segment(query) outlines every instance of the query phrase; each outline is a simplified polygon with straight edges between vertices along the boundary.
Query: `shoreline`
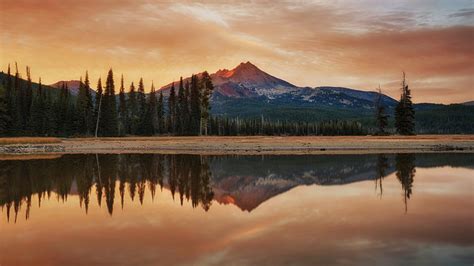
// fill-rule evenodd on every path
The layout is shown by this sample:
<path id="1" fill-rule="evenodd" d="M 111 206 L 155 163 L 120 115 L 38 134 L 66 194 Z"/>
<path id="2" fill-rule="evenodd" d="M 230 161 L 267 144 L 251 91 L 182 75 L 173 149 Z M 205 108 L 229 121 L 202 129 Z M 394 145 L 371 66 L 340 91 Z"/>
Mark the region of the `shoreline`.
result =
<path id="1" fill-rule="evenodd" d="M 103 153 L 152 153 L 175 154 L 196 154 L 217 155 L 221 154 L 252 155 L 273 154 L 277 155 L 304 154 L 344 154 L 387 153 L 466 152 L 474 152 L 474 135 L 420 135 L 416 136 L 283 136 L 200 136 L 184 137 L 180 136 L 140 137 L 84 138 L 74 138 L 60 139 L 60 143 L 41 143 L 41 138 L 35 138 L 35 143 L 7 144 L 0 145 L 0 155 L 30 154 L 70 154 Z"/>

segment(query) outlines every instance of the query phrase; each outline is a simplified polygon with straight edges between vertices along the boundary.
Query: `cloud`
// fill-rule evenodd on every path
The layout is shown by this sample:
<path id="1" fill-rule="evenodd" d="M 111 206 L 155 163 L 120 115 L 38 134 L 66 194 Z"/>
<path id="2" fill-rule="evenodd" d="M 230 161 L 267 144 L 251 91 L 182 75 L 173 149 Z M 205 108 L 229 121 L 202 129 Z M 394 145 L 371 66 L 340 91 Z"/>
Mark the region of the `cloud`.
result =
<path id="1" fill-rule="evenodd" d="M 170 10 L 186 15 L 189 15 L 201 21 L 213 22 L 221 26 L 229 27 L 229 25 L 222 15 L 218 12 L 214 11 L 204 5 L 200 4 L 187 5 L 179 3 L 171 5 Z"/>
<path id="2" fill-rule="evenodd" d="M 381 4 L 377 1 L 349 1 L 344 3 L 310 2 L 205 2 L 201 3 L 121 0 L 115 1 L 56 1 L 0 0 L 0 49 L 3 69 L 10 61 L 31 65 L 34 76 L 41 74 L 45 82 L 52 83 L 60 79 L 77 79 L 87 68 L 92 78 L 103 76 L 109 67 L 124 74 L 127 81 L 143 78 L 149 84 L 152 79 L 158 85 L 204 70 L 212 72 L 222 68 L 231 68 L 243 61 L 249 60 L 269 73 L 301 86 L 335 85 L 371 90 L 379 84 L 387 84 L 386 90 L 396 98 L 398 89 L 389 84 L 400 79 L 400 71 L 405 70 L 413 83 L 423 85 L 418 90 L 424 101 L 454 102 L 469 98 L 472 87 L 474 26 L 463 18 L 472 17 L 469 1 L 454 5 L 434 4 L 422 1 Z M 446 95 L 442 98 L 436 94 L 437 89 Z"/>

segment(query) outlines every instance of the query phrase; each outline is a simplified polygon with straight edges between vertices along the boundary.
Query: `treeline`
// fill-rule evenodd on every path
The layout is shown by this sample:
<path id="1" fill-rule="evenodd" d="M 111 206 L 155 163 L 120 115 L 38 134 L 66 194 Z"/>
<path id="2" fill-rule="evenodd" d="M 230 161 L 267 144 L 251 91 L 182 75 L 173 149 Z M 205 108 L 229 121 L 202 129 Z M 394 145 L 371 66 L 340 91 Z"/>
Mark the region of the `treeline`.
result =
<path id="1" fill-rule="evenodd" d="M 0 136 L 115 136 L 138 135 L 148 136 L 157 135 L 296 135 L 359 135 L 368 133 L 359 122 L 329 121 L 316 123 L 285 121 L 272 121 L 261 118 L 245 118 L 210 117 L 210 100 L 214 88 L 210 75 L 206 72 L 199 75 L 192 75 L 191 79 L 184 82 L 181 77 L 176 89 L 174 82 L 169 89 L 169 95 L 165 98 L 162 90 L 157 91 L 152 83 L 149 95 L 145 94 L 145 85 L 141 78 L 136 87 L 133 81 L 126 91 L 122 75 L 117 96 L 113 70 L 109 69 L 105 82 L 100 77 L 97 82 L 96 91 L 92 90 L 87 71 L 80 79 L 78 94 L 73 96 L 64 82 L 58 90 L 42 85 L 40 79 L 37 85 L 32 82 L 30 70 L 27 66 L 27 80 L 22 79 L 17 67 L 15 64 L 15 74 L 11 74 L 10 65 L 0 88 Z"/>
<path id="2" fill-rule="evenodd" d="M 157 135 L 162 134 L 185 135 L 196 135 L 207 134 L 210 106 L 209 101 L 213 88 L 212 82 L 208 73 L 204 72 L 200 77 L 193 75 L 190 82 L 184 84 L 181 77 L 177 93 L 173 84 L 165 104 L 162 90 L 158 94 L 152 83 L 150 94 L 146 95 L 143 79 L 139 80 L 137 88 L 132 81 L 127 93 L 124 87 L 123 75 L 121 81 L 118 96 L 116 94 L 116 88 L 112 68 L 108 72 L 104 85 L 100 77 L 97 84 L 95 93 L 91 88 L 88 74 L 86 71 L 84 81 L 81 76 L 78 96 L 71 95 L 66 83 L 62 84 L 59 94 L 50 90 L 44 90 L 40 79 L 36 90 L 34 91 L 29 69 L 27 66 L 27 80 L 23 83 L 17 67 L 15 74 L 11 75 L 9 65 L 7 75 L 3 82 L 3 92 L 0 90 L 0 127 L 2 135 L 12 136 L 23 135 L 46 136 L 92 136 Z"/>
<path id="3" fill-rule="evenodd" d="M 367 130 L 363 127 L 361 123 L 352 121 L 333 121 L 313 122 L 315 123 L 297 121 L 293 122 L 289 121 L 274 121 L 266 120 L 262 117 L 253 119 L 249 118 L 245 119 L 221 117 L 217 116 L 210 119 L 209 126 L 209 132 L 213 135 L 222 136 L 251 135 L 286 135 L 297 136 L 320 135 L 363 135 L 367 134 Z"/>

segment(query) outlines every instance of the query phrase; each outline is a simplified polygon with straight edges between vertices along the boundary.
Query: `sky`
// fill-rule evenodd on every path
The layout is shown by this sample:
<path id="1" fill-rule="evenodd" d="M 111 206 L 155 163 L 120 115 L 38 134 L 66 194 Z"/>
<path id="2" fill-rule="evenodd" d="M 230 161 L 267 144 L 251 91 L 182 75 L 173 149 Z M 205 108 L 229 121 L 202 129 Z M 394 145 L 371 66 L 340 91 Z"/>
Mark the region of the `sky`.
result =
<path id="1" fill-rule="evenodd" d="M 123 73 L 127 85 L 143 77 L 148 90 L 152 81 L 158 86 L 206 70 L 212 73 L 220 69 L 230 69 L 242 62 L 249 61 L 268 73 L 299 86 L 341 86 L 364 90 L 373 90 L 380 85 L 384 93 L 398 99 L 402 71 L 406 72 L 414 102 L 454 103 L 474 100 L 474 5 L 472 0 L 420 1 L 379 1 L 373 0 L 351 1 L 213 1 L 208 2 L 132 0 L 43 0 L 0 0 L 0 68 L 5 72 L 9 63 L 18 62 L 21 73 L 28 64 L 34 79 L 42 78 L 43 83 L 50 84 L 60 80 L 77 80 L 87 70 L 94 86 L 99 76 L 104 77 L 111 66 L 117 76 Z"/>

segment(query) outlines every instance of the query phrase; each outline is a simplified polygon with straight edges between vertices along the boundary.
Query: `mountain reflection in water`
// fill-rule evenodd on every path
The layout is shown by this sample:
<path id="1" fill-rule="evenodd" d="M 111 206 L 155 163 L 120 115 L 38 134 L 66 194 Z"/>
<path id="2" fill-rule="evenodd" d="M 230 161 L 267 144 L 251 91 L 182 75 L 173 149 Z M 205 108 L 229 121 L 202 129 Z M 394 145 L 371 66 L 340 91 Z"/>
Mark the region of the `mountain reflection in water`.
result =
<path id="1" fill-rule="evenodd" d="M 339 185 L 366 180 L 374 180 L 379 195 L 383 196 L 383 179 L 394 172 L 400 184 L 405 211 L 408 211 L 408 202 L 414 191 L 413 186 L 417 167 L 452 166 L 460 166 L 472 168 L 474 164 L 474 154 L 449 154 L 343 155 L 265 156 L 214 156 L 192 155 L 130 154 L 108 155 L 65 155 L 55 159 L 41 160 L 0 160 L 0 205 L 8 220 L 16 221 L 22 209 L 27 220 L 30 216 L 32 197 L 37 197 L 39 207 L 43 201 L 50 200 L 53 191 L 59 201 L 67 201 L 69 195 L 78 195 L 79 205 L 87 214 L 91 200 L 96 200 L 99 207 L 105 205 L 109 214 L 113 214 L 115 201 L 119 199 L 122 210 L 127 197 L 132 201 L 138 200 L 142 205 L 146 192 L 154 199 L 156 193 L 166 193 L 168 189 L 173 199 L 178 198 L 181 205 L 188 201 L 193 208 L 200 206 L 203 210 L 208 211 L 214 201 L 225 204 L 234 204 L 243 210 L 251 212 L 266 200 L 300 185 Z M 115 195 L 117 187 L 120 195 Z"/>

